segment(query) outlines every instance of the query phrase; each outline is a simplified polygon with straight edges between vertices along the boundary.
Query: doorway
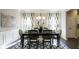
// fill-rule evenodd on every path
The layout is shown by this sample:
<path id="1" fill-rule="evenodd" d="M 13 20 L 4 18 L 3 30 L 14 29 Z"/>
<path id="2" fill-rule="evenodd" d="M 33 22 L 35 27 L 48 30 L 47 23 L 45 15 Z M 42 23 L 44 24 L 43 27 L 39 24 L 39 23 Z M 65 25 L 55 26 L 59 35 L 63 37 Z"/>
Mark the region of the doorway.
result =
<path id="1" fill-rule="evenodd" d="M 77 10 L 69 10 L 66 14 L 66 34 L 67 38 L 77 38 Z"/>

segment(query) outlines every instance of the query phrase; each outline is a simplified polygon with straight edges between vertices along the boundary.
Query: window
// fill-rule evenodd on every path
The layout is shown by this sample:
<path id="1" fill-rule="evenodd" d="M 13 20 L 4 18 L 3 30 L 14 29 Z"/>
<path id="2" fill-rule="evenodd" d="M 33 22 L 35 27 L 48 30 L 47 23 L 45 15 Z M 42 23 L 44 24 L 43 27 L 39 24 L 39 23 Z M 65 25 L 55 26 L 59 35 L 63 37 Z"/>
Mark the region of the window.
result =
<path id="1" fill-rule="evenodd" d="M 57 26 L 57 19 L 55 14 L 54 14 L 50 16 L 49 23 L 49 28 L 53 30 L 56 30 Z"/>
<path id="2" fill-rule="evenodd" d="M 31 17 L 27 17 L 26 24 L 27 28 L 26 26 L 27 30 L 30 29 L 31 29 L 32 25 L 31 21 Z"/>
<path id="3" fill-rule="evenodd" d="M 29 30 L 30 30 L 32 26 L 31 19 L 31 18 L 30 14 L 23 13 L 25 14 L 23 14 L 22 23 L 22 28 L 20 28 L 24 30 L 22 31 Z"/>

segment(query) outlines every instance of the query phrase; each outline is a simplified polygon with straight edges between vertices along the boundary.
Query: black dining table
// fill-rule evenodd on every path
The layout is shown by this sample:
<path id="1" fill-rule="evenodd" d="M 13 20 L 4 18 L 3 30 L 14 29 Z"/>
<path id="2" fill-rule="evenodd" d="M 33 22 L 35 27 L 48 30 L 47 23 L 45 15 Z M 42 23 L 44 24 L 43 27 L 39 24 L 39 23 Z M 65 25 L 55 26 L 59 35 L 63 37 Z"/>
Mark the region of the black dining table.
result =
<path id="1" fill-rule="evenodd" d="M 21 44 L 22 46 L 21 47 L 23 50 L 24 46 L 24 37 L 28 38 L 29 35 L 41 36 L 46 35 L 52 35 L 52 37 L 53 39 L 53 36 L 57 36 L 57 47 L 61 46 L 60 45 L 60 33 L 53 32 L 51 33 L 23 33 L 21 37 Z"/>

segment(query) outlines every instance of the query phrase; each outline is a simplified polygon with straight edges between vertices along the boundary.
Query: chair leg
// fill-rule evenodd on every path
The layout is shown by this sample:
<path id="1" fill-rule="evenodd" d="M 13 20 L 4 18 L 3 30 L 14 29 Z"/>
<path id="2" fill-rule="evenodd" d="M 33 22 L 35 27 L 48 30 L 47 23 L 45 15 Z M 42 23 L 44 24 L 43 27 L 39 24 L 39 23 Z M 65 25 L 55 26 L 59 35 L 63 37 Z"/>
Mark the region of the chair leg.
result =
<path id="1" fill-rule="evenodd" d="M 21 41 L 21 45 L 22 45 L 21 47 L 23 50 L 24 46 L 24 38 L 22 36 Z"/>
<path id="2" fill-rule="evenodd" d="M 43 41 L 43 50 L 44 48 L 44 39 Z"/>
<path id="3" fill-rule="evenodd" d="M 36 49 L 38 49 L 38 41 L 36 41 Z"/>
<path id="4" fill-rule="evenodd" d="M 29 50 L 31 47 L 31 41 L 29 41 Z"/>
<path id="5" fill-rule="evenodd" d="M 50 40 L 52 41 L 51 44 L 53 47 L 53 39 Z"/>
<path id="6" fill-rule="evenodd" d="M 51 42 L 51 38 L 50 41 L 50 50 L 52 47 Z"/>

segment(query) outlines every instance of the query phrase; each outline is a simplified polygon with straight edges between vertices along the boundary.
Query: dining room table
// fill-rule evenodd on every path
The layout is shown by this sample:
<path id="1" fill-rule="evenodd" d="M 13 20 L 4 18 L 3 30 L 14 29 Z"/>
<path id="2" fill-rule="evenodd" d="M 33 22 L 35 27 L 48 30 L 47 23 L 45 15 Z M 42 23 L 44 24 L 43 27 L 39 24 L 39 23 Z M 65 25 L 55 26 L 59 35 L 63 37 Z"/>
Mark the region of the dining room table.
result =
<path id="1" fill-rule="evenodd" d="M 23 33 L 21 37 L 21 47 L 23 50 L 24 46 L 24 40 L 25 36 L 27 40 L 29 37 L 27 36 L 36 35 L 34 36 L 38 36 L 51 35 L 52 37 L 51 36 L 52 40 L 55 35 L 57 38 L 56 37 L 57 41 L 57 47 L 61 46 L 60 45 L 60 33 L 58 32 L 44 33 L 42 32 L 34 33 L 30 33 L 26 32 L 28 33 Z M 44 48 L 44 45 L 43 46 Z"/>

